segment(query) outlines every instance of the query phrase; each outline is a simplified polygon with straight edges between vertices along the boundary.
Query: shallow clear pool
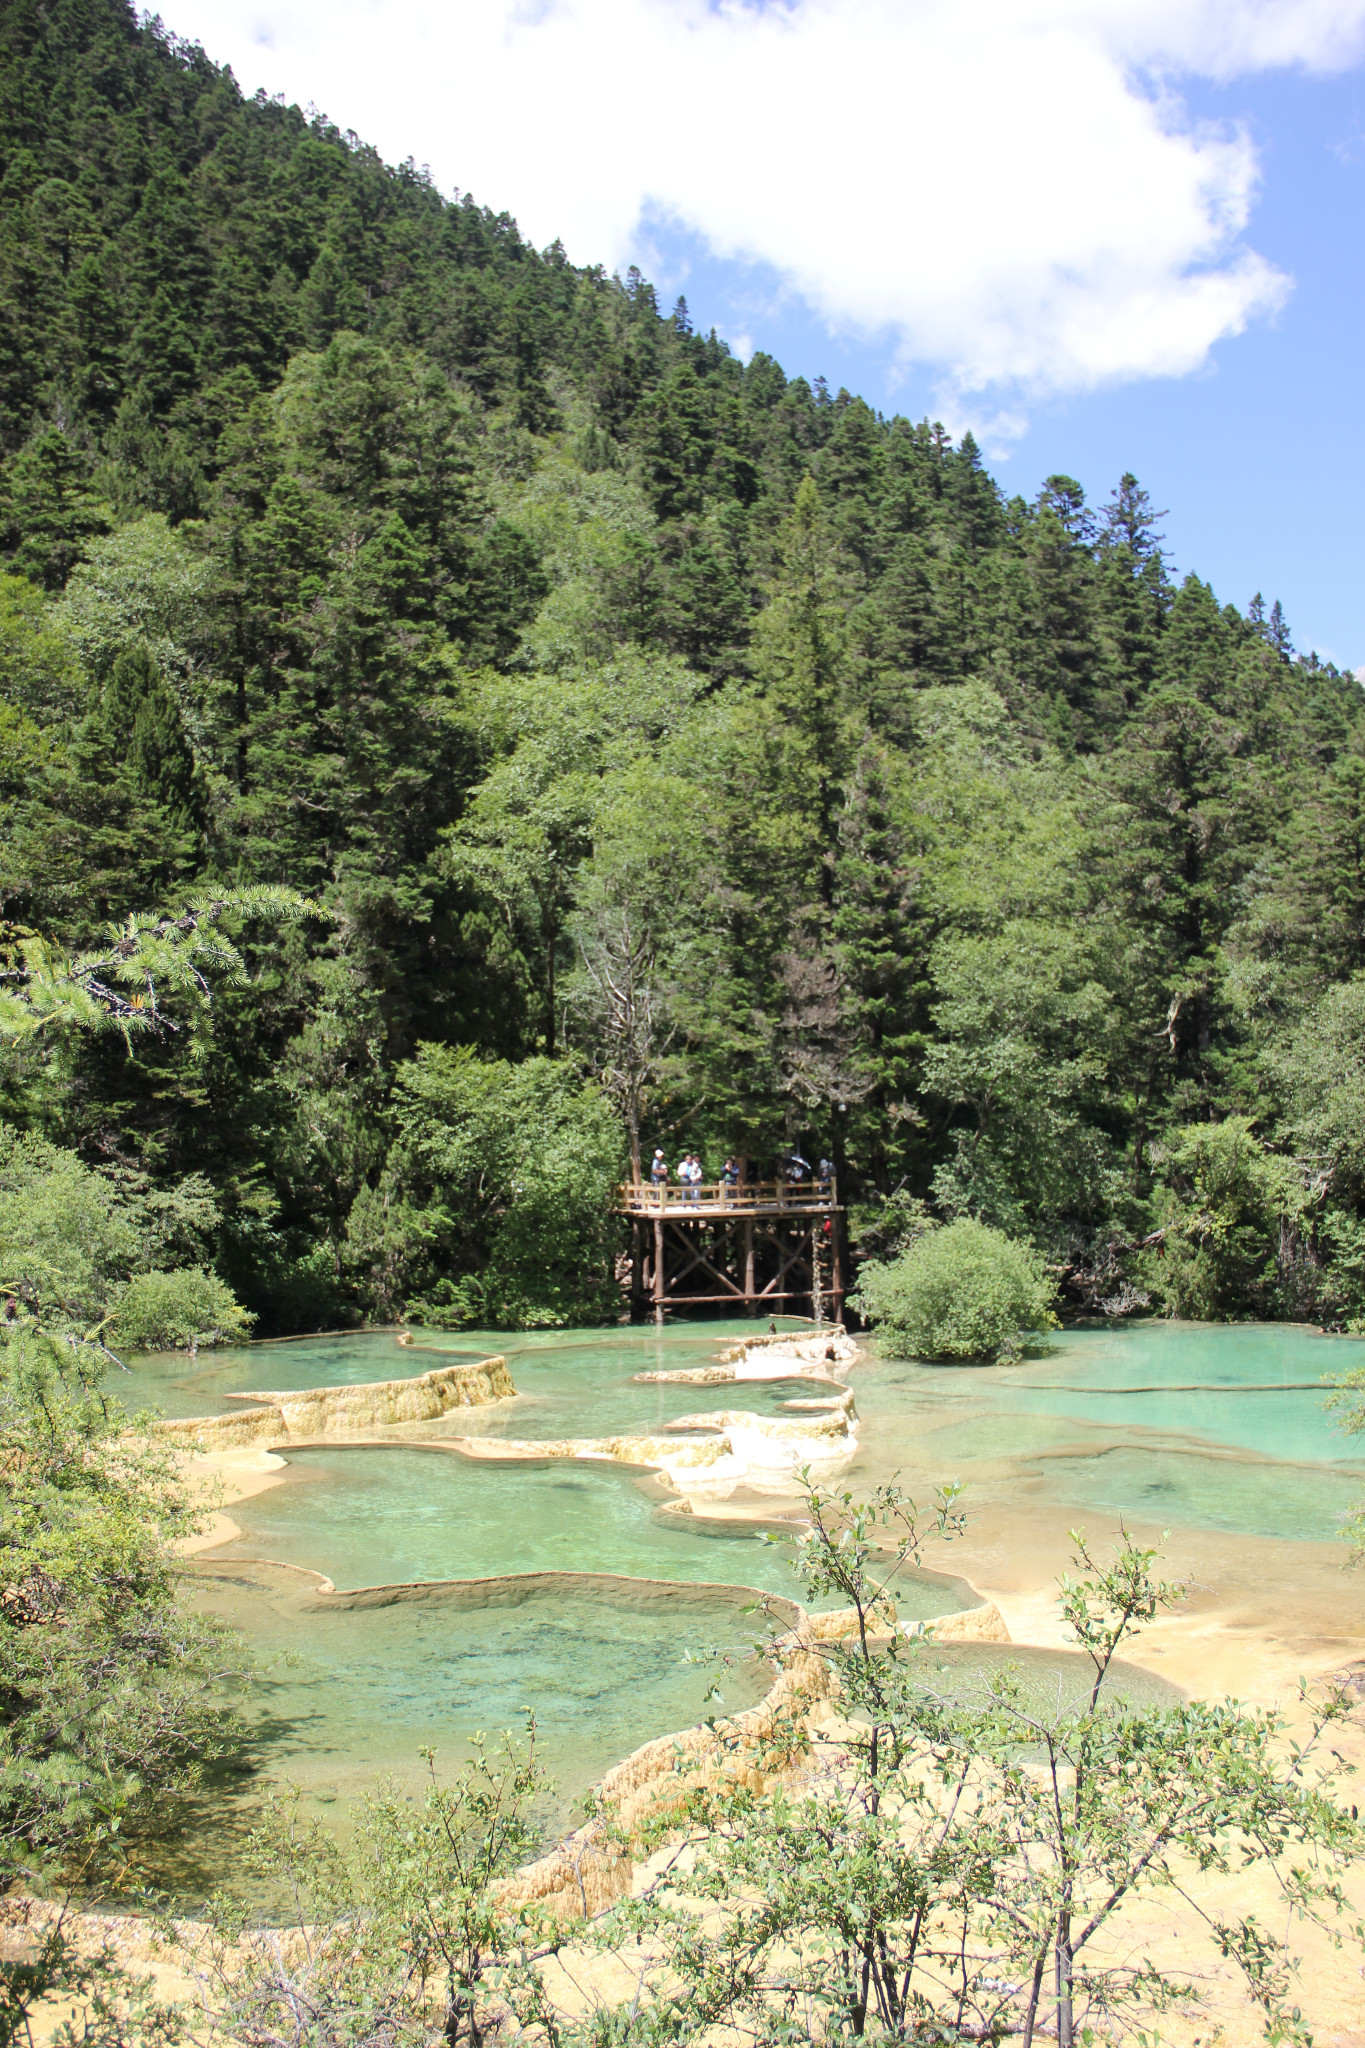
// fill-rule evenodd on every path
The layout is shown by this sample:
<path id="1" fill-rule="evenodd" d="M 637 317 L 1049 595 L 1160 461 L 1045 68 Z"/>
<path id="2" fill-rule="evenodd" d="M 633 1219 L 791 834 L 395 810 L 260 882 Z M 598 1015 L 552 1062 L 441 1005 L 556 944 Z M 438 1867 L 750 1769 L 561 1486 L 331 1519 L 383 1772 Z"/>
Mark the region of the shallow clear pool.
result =
<path id="1" fill-rule="evenodd" d="M 449 1777 L 469 1753 L 468 1736 L 512 1730 L 523 1741 L 528 1710 L 536 1712 L 536 1754 L 551 1780 L 534 1813 L 548 1841 L 575 1824 L 582 1796 L 608 1769 L 642 1743 L 716 1715 L 738 1712 L 762 1697 L 771 1675 L 750 1650 L 760 1628 L 743 1591 L 717 1587 L 690 1591 L 615 1580 L 587 1589 L 574 1580 L 504 1581 L 499 1587 L 420 1589 L 398 1597 L 367 1595 L 358 1603 L 319 1600 L 291 1574 L 266 1567 L 210 1567 L 197 1588 L 197 1605 L 244 1630 L 261 1664 L 246 1706 L 258 1732 L 263 1770 L 252 1777 L 223 1773 L 202 1802 L 187 1840 L 160 1850 L 155 1880 L 192 1901 L 221 1882 L 243 1889 L 241 1838 L 259 1816 L 266 1787 L 297 1786 L 305 1809 L 346 1830 L 352 1800 L 385 1776 L 416 1793 L 426 1774 L 420 1750 L 434 1748 L 438 1772 Z"/>
<path id="2" fill-rule="evenodd" d="M 1259 1325 L 1216 1327 L 1163 1322 L 1057 1333 L 1044 1354 L 1007 1367 L 949 1368 L 875 1359 L 854 1376 L 864 1427 L 857 1472 L 879 1479 L 894 1467 L 915 1478 L 962 1477 L 977 1497 L 1027 1489 L 1029 1497 L 1210 1529 L 1323 1541 L 1338 1535 L 1342 1515 L 1360 1492 L 1365 1437 L 1345 1437 L 1324 1407 L 1328 1378 L 1365 1361 L 1365 1341 L 1324 1337 L 1301 1326 Z"/>
<path id="3" fill-rule="evenodd" d="M 648 1480 L 609 1463 L 475 1463 L 453 1454 L 408 1448 L 331 1448 L 289 1452 L 290 1482 L 232 1506 L 243 1536 L 211 1553 L 216 1560 L 270 1559 L 327 1573 L 341 1589 L 544 1571 L 592 1572 L 689 1583 L 743 1585 L 797 1599 L 802 1594 L 782 1544 L 762 1541 L 755 1530 L 663 1513 Z M 951 1584 L 906 1574 L 896 1593 L 905 1619 L 924 1619 L 961 1605 Z"/>
<path id="4" fill-rule="evenodd" d="M 718 1709 L 706 1694 L 718 1681 L 727 1708 L 746 1704 L 766 1682 L 760 1666 L 692 1664 L 684 1653 L 748 1643 L 756 1629 L 740 1587 L 796 1595 L 783 1552 L 748 1534 L 660 1516 L 660 1486 L 613 1464 L 484 1463 L 403 1443 L 289 1452 L 290 1480 L 231 1508 L 242 1537 L 206 1560 L 196 1598 L 243 1626 L 265 1667 L 252 1702 L 264 1730 L 266 1775 L 300 1782 L 312 1804 L 344 1810 L 353 1793 L 384 1770 L 411 1776 L 425 1742 L 454 1762 L 470 1729 L 515 1726 L 535 1706 L 547 1765 L 562 1787 L 545 1808 L 546 1826 L 561 1825 L 574 1798 L 637 1743 Z M 1150 1324 L 1060 1333 L 1043 1353 L 1010 1368 L 942 1368 L 867 1357 L 850 1371 L 863 1429 L 849 1485 L 866 1488 L 896 1473 L 922 1498 L 949 1477 L 969 1482 L 968 1506 L 1003 1499 L 1030 1514 L 1061 1509 L 1298 1540 L 1330 1540 L 1359 1490 L 1365 1439 L 1344 1438 L 1323 1408 L 1325 1378 L 1365 1359 L 1365 1344 L 1286 1327 Z M 505 1354 L 519 1391 L 517 1400 L 452 1418 L 450 1432 L 537 1438 L 652 1432 L 677 1417 L 735 1406 L 771 1414 L 819 1390 L 796 1383 L 637 1385 L 634 1373 L 706 1365 L 724 1344 L 764 1326 L 743 1323 L 426 1339 L 427 1348 L 399 1348 L 391 1333 L 361 1333 L 256 1346 L 197 1359 L 143 1359 L 113 1383 L 123 1401 L 181 1415 L 222 1413 L 228 1394 L 415 1376 L 445 1359 Z M 1075 1681 L 1076 1660 L 987 1645 L 926 1652 L 953 1686 L 1018 1657 L 1044 1696 Z M 961 1604 L 958 1585 L 924 1576 L 897 1589 L 904 1618 L 925 1619 Z M 196 1841 L 231 1863 L 234 1815 L 248 1810 L 258 1788 L 218 1801 Z M 340 1588 L 415 1588 L 326 1603 L 295 1574 L 252 1559 L 324 1573 Z M 597 1586 L 502 1576 L 560 1572 L 612 1575 Z"/>
<path id="5" fill-rule="evenodd" d="M 354 1332 L 214 1350 L 193 1360 L 173 1354 L 129 1358 L 128 1369 L 111 1371 L 105 1386 L 130 1410 L 146 1405 L 174 1417 L 220 1414 L 241 1406 L 227 1396 L 247 1392 L 278 1392 L 415 1377 L 440 1365 L 504 1355 L 519 1393 L 515 1401 L 460 1412 L 460 1427 L 465 1433 L 541 1437 L 647 1432 L 680 1415 L 731 1404 L 777 1414 L 785 1398 L 818 1390 L 785 1382 L 744 1386 L 636 1383 L 636 1373 L 707 1366 L 720 1348 L 768 1328 L 767 1322 L 738 1320 L 655 1329 L 615 1328 L 587 1331 L 418 1333 L 413 1347 L 399 1346 L 394 1332 Z M 778 1319 L 778 1328 L 804 1329 L 791 1319 Z"/>

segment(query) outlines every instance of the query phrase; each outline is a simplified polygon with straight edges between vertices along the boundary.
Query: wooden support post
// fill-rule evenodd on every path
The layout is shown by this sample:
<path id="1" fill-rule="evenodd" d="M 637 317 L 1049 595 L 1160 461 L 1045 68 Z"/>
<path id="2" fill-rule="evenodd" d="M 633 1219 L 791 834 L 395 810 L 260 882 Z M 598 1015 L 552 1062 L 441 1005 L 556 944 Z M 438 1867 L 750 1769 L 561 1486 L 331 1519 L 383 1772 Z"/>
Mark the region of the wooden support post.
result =
<path id="1" fill-rule="evenodd" d="M 822 1261 L 824 1249 L 822 1224 L 819 1218 L 811 1222 L 809 1237 L 811 1286 L 811 1305 L 812 1319 L 818 1329 L 824 1322 L 824 1311 Z"/>
<path id="2" fill-rule="evenodd" d="M 632 1316 L 643 1312 L 645 1278 L 644 1271 L 644 1243 L 642 1227 L 638 1220 L 632 1218 L 631 1229 L 631 1302 Z"/>
<path id="3" fill-rule="evenodd" d="M 631 1307 L 639 1315 L 649 1303 L 660 1326 L 670 1305 L 743 1307 L 746 1314 L 805 1298 L 817 1323 L 842 1312 L 849 1258 L 842 1215 L 833 1182 L 815 1188 L 776 1181 L 738 1190 L 721 1183 L 705 1188 L 623 1188 L 619 1208 L 630 1219 Z"/>
<path id="4" fill-rule="evenodd" d="M 661 1327 L 664 1319 L 665 1277 L 664 1224 L 661 1216 L 654 1221 L 654 1252 L 653 1293 L 655 1324 Z"/>

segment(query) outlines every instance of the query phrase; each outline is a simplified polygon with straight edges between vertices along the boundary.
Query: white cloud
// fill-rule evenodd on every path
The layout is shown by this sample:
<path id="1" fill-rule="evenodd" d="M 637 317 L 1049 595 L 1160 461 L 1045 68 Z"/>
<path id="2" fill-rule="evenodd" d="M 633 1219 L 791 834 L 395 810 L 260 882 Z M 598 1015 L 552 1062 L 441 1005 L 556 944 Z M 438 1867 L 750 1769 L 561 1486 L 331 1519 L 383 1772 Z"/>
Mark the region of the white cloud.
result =
<path id="1" fill-rule="evenodd" d="M 626 261 L 645 215 L 680 222 L 723 257 L 767 264 L 837 331 L 883 335 L 900 358 L 935 370 L 948 408 L 979 415 L 1046 396 L 1200 368 L 1214 343 L 1282 305 L 1292 282 L 1243 241 L 1258 183 L 1257 155 L 1245 132 L 1199 126 L 1177 97 L 1182 73 L 1225 79 L 1268 67 L 1339 68 L 1359 59 L 1365 39 L 1365 0 L 856 0 L 390 0 L 277 0 L 265 17 L 254 0 L 184 0 L 171 21 L 232 64 L 243 84 L 312 99 L 393 157 L 428 160 L 439 181 L 513 213 L 539 244 L 559 236 L 577 262 Z"/>

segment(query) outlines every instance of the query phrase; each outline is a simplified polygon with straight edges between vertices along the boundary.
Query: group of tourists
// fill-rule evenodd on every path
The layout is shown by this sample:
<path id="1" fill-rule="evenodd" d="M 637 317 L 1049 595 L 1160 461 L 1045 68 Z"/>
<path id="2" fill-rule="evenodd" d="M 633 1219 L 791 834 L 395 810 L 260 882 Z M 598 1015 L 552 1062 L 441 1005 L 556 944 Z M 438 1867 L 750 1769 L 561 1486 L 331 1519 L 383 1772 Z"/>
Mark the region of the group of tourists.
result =
<path id="1" fill-rule="evenodd" d="M 778 1177 L 795 1187 L 812 1181 L 823 1190 L 833 1176 L 833 1164 L 826 1158 L 821 1158 L 817 1172 L 798 1151 L 792 1150 L 781 1161 Z M 757 1187 L 761 1181 L 757 1161 L 749 1158 L 743 1171 L 733 1155 L 728 1155 L 718 1177 L 721 1188 L 737 1188 L 743 1180 L 748 1187 Z M 676 1181 L 681 1188 L 700 1189 L 704 1179 L 704 1171 L 696 1152 L 686 1152 L 676 1166 Z M 649 1177 L 656 1187 L 667 1186 L 673 1177 L 662 1148 L 655 1148 Z"/>
<path id="2" fill-rule="evenodd" d="M 703 1181 L 704 1172 L 696 1153 L 690 1152 L 683 1155 L 676 1168 L 676 1179 L 680 1186 L 699 1187 Z M 655 1148 L 650 1177 L 655 1186 L 667 1185 L 672 1177 L 662 1148 Z M 738 1184 L 739 1170 L 732 1158 L 727 1157 L 721 1178 L 732 1185 Z M 754 1168 L 751 1177 L 757 1180 L 757 1172 Z"/>

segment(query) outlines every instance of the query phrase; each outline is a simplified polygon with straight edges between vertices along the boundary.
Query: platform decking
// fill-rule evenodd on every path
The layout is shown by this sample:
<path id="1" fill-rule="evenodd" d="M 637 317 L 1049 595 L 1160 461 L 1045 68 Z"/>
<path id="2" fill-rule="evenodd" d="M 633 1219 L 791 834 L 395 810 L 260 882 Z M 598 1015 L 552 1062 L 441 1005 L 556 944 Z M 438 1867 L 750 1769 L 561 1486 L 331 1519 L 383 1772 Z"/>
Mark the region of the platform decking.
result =
<path id="1" fill-rule="evenodd" d="M 837 1181 L 832 1178 L 821 1181 L 763 1181 L 747 1184 L 712 1183 L 680 1184 L 627 1183 L 619 1189 L 620 1203 L 626 1214 L 643 1217 L 663 1214 L 671 1217 L 712 1218 L 721 1210 L 752 1215 L 829 1214 L 838 1208 Z"/>
<path id="2" fill-rule="evenodd" d="M 685 1184 L 630 1183 L 619 1189 L 618 1206 L 632 1225 L 632 1304 L 638 1313 L 652 1308 L 658 1321 L 668 1307 L 728 1305 L 747 1313 L 792 1302 L 809 1302 L 812 1316 L 842 1311 L 844 1287 L 843 1219 L 836 1179 Z"/>

